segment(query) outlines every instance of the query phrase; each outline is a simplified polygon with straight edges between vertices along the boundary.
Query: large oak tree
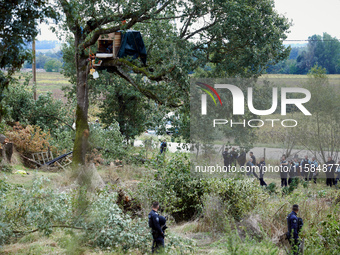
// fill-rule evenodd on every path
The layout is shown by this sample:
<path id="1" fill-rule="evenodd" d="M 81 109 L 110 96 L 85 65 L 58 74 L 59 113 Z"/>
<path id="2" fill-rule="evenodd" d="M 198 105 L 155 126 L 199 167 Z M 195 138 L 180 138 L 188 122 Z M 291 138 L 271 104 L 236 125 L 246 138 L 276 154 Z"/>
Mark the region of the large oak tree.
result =
<path id="1" fill-rule="evenodd" d="M 189 101 L 189 72 L 194 70 L 198 67 L 203 67 L 208 63 L 215 65 L 212 75 L 225 76 L 251 76 L 260 74 L 266 67 L 268 63 L 275 63 L 285 58 L 290 50 L 281 45 L 289 26 L 289 22 L 283 17 L 275 13 L 273 0 L 237 0 L 233 1 L 221 0 L 209 0 L 205 1 L 189 0 L 95 0 L 58 0 L 58 6 L 64 14 L 64 28 L 72 34 L 74 39 L 76 72 L 76 95 L 77 99 L 76 120 L 76 138 L 74 146 L 74 162 L 84 164 L 88 138 L 88 121 L 89 95 L 91 91 L 89 84 L 88 49 L 93 46 L 101 35 L 121 30 L 134 29 L 142 32 L 147 49 L 147 67 L 137 60 L 117 59 L 111 61 L 109 71 L 128 81 L 132 88 L 137 90 L 146 97 L 153 100 L 160 105 L 177 108 L 188 109 Z M 142 78 L 147 76 L 147 81 Z"/>

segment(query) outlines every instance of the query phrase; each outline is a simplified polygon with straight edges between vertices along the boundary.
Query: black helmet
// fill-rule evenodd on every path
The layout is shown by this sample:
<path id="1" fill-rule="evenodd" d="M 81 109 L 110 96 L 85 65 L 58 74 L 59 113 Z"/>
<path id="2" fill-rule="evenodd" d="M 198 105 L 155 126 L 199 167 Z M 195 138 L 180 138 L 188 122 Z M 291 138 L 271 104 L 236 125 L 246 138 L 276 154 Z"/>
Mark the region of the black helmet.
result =
<path id="1" fill-rule="evenodd" d="M 162 226 L 166 224 L 166 218 L 162 216 L 159 216 L 159 222 L 160 226 Z"/>

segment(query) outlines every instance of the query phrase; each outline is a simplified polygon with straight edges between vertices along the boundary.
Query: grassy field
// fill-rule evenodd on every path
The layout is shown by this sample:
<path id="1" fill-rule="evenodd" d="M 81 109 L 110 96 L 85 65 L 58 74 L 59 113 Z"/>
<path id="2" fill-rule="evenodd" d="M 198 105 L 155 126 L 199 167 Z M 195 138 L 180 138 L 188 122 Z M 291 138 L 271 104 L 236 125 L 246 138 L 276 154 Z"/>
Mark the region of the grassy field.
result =
<path id="1" fill-rule="evenodd" d="M 61 89 L 65 86 L 71 86 L 67 78 L 65 78 L 62 74 L 54 72 L 37 72 L 37 86 L 38 94 L 42 93 L 51 92 L 55 98 L 59 99 L 63 99 L 63 93 Z M 267 80 L 274 83 L 274 84 L 290 86 L 302 84 L 307 81 L 308 77 L 307 75 L 297 75 L 275 74 L 265 74 L 260 77 L 260 80 Z M 329 83 L 335 85 L 340 85 L 340 75 L 328 75 Z M 25 80 L 22 75 L 24 74 L 28 74 L 32 75 L 31 71 L 26 73 L 21 73 L 16 75 L 17 79 L 21 74 L 21 81 Z M 29 85 L 32 86 L 32 78 Z"/>
<path id="2" fill-rule="evenodd" d="M 37 72 L 37 93 L 38 95 L 43 93 L 50 92 L 51 92 L 56 99 L 59 99 L 64 100 L 64 95 L 62 90 L 62 87 L 67 86 L 71 86 L 67 78 L 63 77 L 65 76 L 60 73 L 54 72 Z M 16 79 L 20 77 L 20 81 L 23 82 L 24 80 L 24 75 L 32 75 L 31 71 L 26 73 L 24 73 L 16 74 Z M 33 85 L 32 81 L 32 77 L 30 80 L 29 86 Z"/>

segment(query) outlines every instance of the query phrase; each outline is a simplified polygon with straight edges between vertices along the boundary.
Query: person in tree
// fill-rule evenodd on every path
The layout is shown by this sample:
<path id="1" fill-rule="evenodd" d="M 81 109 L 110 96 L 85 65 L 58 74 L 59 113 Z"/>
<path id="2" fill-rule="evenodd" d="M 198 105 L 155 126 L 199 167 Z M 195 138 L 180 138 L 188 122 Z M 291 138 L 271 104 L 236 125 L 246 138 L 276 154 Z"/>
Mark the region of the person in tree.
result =
<path id="1" fill-rule="evenodd" d="M 163 154 L 161 153 L 166 152 L 167 146 L 166 140 L 165 138 L 161 144 L 160 149 L 160 153 Z"/>

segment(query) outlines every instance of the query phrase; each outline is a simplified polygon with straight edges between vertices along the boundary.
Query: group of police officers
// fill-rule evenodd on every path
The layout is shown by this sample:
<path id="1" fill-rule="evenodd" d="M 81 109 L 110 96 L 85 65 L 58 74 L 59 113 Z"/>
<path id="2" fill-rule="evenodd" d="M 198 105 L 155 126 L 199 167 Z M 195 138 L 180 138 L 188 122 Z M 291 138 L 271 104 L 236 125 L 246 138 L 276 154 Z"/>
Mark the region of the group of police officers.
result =
<path id="1" fill-rule="evenodd" d="M 307 155 L 299 162 L 298 158 L 296 157 L 290 161 L 287 160 L 285 155 L 283 155 L 280 162 L 280 166 L 281 188 L 291 184 L 292 180 L 300 175 L 307 181 L 311 181 L 313 179 L 315 184 L 320 171 L 318 170 L 319 164 L 314 156 L 310 161 Z M 167 218 L 159 215 L 159 203 L 155 201 L 152 205 L 152 209 L 148 216 L 149 220 L 149 226 L 152 231 L 153 240 L 152 247 L 152 253 L 161 251 L 164 247 L 164 240 L 166 227 L 166 222 Z M 295 203 L 292 207 L 292 212 L 287 217 L 287 222 L 288 232 L 286 233 L 286 237 L 291 245 L 293 254 L 299 254 L 300 244 L 299 233 L 303 225 L 302 219 L 298 217 L 299 207 Z M 264 180 L 264 168 L 266 165 L 264 157 L 257 163 L 254 153 L 250 151 L 249 155 L 250 157 L 246 165 L 250 170 L 247 174 L 248 176 L 253 175 L 260 180 L 260 186 L 267 186 Z M 330 157 L 328 157 L 328 161 L 321 167 L 325 170 L 326 176 L 326 184 L 329 186 L 335 185 L 339 179 L 340 175 L 340 168 L 336 165 L 334 160 Z M 224 164 L 227 168 L 232 166 L 236 166 L 236 162 L 238 159 L 238 153 L 233 147 L 229 153 L 227 147 L 222 154 L 224 160 Z M 256 173 L 255 166 L 259 166 L 259 177 Z M 338 172 L 336 179 L 335 177 L 335 173 Z"/>
<path id="2" fill-rule="evenodd" d="M 307 154 L 300 162 L 297 156 L 288 162 L 285 155 L 283 155 L 280 161 L 280 169 L 281 187 L 285 187 L 291 184 L 294 178 L 301 176 L 306 181 L 310 181 L 313 179 L 314 183 L 316 183 L 318 177 L 321 172 L 324 172 L 326 175 L 326 185 L 331 186 L 336 185 L 340 178 L 340 160 L 337 165 L 334 160 L 330 157 L 327 158 L 327 163 L 320 165 L 314 156 L 310 161 Z M 247 170 L 247 175 L 249 176 L 253 175 L 255 178 L 259 179 L 261 186 L 267 186 L 264 180 L 264 169 L 266 165 L 264 156 L 258 163 L 252 151 L 248 154 L 250 156 L 246 164 Z M 224 166 L 228 169 L 236 165 L 237 160 L 241 166 L 242 162 L 238 161 L 238 154 L 234 147 L 230 150 L 230 153 L 226 147 L 222 154 L 224 161 Z M 257 175 L 256 170 L 256 165 L 259 169 L 259 176 Z"/>

